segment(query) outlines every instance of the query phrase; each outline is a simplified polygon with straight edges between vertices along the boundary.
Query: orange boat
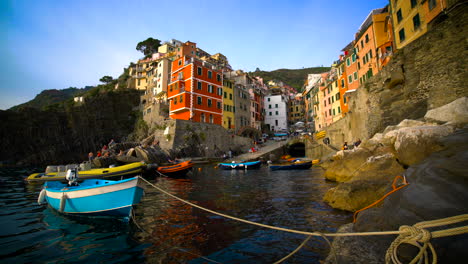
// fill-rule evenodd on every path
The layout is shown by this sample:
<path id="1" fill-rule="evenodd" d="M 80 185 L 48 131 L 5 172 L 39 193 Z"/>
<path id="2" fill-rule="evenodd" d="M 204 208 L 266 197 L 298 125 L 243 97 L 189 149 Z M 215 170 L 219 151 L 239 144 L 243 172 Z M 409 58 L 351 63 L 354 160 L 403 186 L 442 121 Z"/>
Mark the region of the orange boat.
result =
<path id="1" fill-rule="evenodd" d="M 173 177 L 178 177 L 185 176 L 192 168 L 194 164 L 191 160 L 186 161 L 182 162 L 172 165 L 166 166 L 161 166 L 157 168 L 157 171 L 162 174 L 166 176 Z"/>

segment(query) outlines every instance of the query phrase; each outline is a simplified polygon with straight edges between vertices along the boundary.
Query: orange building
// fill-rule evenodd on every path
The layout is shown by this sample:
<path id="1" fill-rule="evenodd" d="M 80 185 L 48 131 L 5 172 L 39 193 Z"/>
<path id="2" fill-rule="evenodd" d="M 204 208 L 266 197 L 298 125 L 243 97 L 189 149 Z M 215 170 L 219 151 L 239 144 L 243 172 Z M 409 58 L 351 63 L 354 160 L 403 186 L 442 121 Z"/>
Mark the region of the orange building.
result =
<path id="1" fill-rule="evenodd" d="M 207 62 L 185 55 L 172 62 L 172 69 L 170 83 L 168 86 L 168 98 L 170 102 L 170 110 L 169 114 L 170 118 L 175 119 L 191 120 L 197 122 L 204 122 L 222 125 L 222 113 L 223 109 L 222 96 L 222 73 L 214 66 Z M 181 48 L 180 55 L 185 54 L 193 48 L 191 44 L 196 48 L 194 43 L 187 42 L 187 49 Z"/>
<path id="2" fill-rule="evenodd" d="M 444 10 L 448 8 L 448 4 L 446 0 L 430 0 L 426 1 L 421 1 L 423 6 L 423 10 L 425 14 L 425 19 L 426 19 L 425 23 L 428 24 L 435 18 Z"/>

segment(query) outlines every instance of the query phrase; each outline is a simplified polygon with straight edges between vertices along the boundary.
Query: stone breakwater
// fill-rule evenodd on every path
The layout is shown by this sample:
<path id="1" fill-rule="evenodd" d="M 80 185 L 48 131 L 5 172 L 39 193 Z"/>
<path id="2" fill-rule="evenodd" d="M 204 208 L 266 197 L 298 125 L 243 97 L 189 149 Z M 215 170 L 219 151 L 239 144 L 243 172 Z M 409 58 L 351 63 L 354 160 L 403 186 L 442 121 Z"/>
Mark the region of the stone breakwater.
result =
<path id="1" fill-rule="evenodd" d="M 404 174 L 410 185 L 394 193 L 376 208 L 369 209 L 359 214 L 356 223 L 343 226 L 339 232 L 362 231 L 398 230 L 400 225 L 411 225 L 421 221 L 435 219 L 468 213 L 468 206 L 465 202 L 468 198 L 468 169 L 466 165 L 468 158 L 468 97 L 463 97 L 441 107 L 428 111 L 422 120 L 404 120 L 395 126 L 389 126 L 381 133 L 377 133 L 370 139 L 365 141 L 356 149 L 337 152 L 333 159 L 323 164 L 326 179 L 339 182 L 337 186 L 328 190 L 323 199 L 334 208 L 350 211 L 356 211 L 374 202 L 392 189 L 391 185 L 395 176 Z M 334 241 L 335 248 L 339 250 L 340 258 L 346 263 L 377 263 L 382 263 L 385 252 L 394 237 L 377 238 L 373 237 L 367 238 L 339 238 Z M 442 252 L 438 259 L 451 260 L 451 255 L 464 254 L 460 241 L 467 241 L 467 236 L 441 239 L 435 242 L 436 250 Z M 403 255 L 411 255 L 411 252 L 404 251 Z"/>

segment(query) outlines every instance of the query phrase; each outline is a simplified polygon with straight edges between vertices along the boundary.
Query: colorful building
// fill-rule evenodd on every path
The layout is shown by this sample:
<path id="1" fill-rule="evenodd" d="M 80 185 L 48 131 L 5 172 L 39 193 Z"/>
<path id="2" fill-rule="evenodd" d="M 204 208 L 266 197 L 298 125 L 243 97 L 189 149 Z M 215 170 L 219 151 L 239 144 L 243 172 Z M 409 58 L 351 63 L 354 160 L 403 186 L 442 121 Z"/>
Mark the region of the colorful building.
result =
<path id="1" fill-rule="evenodd" d="M 300 121 L 303 122 L 304 120 L 304 115 L 305 111 L 304 102 L 303 98 L 302 93 L 298 93 L 295 95 L 290 97 L 289 104 L 289 124 L 292 125 Z"/>
<path id="2" fill-rule="evenodd" d="M 266 108 L 265 110 L 266 114 L 265 119 L 265 124 L 269 131 L 288 131 L 288 97 L 279 89 L 270 89 L 270 94 L 265 96 L 264 103 Z"/>
<path id="3" fill-rule="evenodd" d="M 395 0 L 390 0 L 390 10 L 395 39 L 396 46 L 397 50 L 402 48 L 427 32 L 427 21 L 425 15 L 426 13 L 423 7 L 422 1 L 414 0 L 401 1 Z M 433 1 L 427 1 L 433 3 L 438 1 L 431 0 Z"/>
<path id="4" fill-rule="evenodd" d="M 235 115 L 234 111 L 235 107 L 234 100 L 234 82 L 231 80 L 224 78 L 223 83 L 223 122 L 222 126 L 226 129 L 231 130 L 235 130 Z"/>
<path id="5" fill-rule="evenodd" d="M 367 79 L 376 74 L 379 70 L 377 55 L 377 47 L 387 44 L 387 36 L 384 31 L 386 23 L 385 23 L 388 13 L 386 8 L 379 8 L 371 11 L 366 19 L 361 26 L 356 34 L 356 39 L 354 46 L 358 61 L 358 71 L 359 84 L 366 83 Z M 389 44 L 391 48 L 391 40 Z"/>
<path id="6" fill-rule="evenodd" d="M 184 56 L 172 62 L 172 69 L 170 82 L 168 88 L 168 100 L 170 101 L 169 112 L 170 118 L 175 119 L 191 120 L 197 122 L 204 122 L 222 125 L 222 97 L 223 93 L 222 88 L 222 81 L 223 77 L 221 72 L 215 66 L 200 60 L 193 57 Z M 190 47 L 186 50 L 180 49 L 178 55 L 192 52 L 191 42 L 187 42 L 184 47 Z"/>

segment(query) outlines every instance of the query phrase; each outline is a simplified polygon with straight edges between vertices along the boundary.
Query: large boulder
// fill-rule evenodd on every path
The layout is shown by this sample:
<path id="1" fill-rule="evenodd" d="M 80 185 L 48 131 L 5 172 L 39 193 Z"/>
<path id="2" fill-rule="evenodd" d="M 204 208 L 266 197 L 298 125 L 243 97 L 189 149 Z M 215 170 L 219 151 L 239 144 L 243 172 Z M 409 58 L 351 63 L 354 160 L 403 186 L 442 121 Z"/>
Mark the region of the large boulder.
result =
<path id="1" fill-rule="evenodd" d="M 355 152 L 346 151 L 346 158 L 340 159 L 330 163 L 326 171 L 325 172 L 324 177 L 329 180 L 340 182 L 345 182 L 352 178 L 360 167 L 361 167 L 372 154 L 372 153 L 367 150 L 363 148 L 357 148 Z"/>
<path id="2" fill-rule="evenodd" d="M 428 121 L 433 122 L 444 123 L 449 122 L 455 124 L 459 124 L 463 125 L 468 123 L 468 97 L 463 97 L 455 100 L 448 104 L 428 111 L 424 117 Z"/>
<path id="3" fill-rule="evenodd" d="M 416 127 L 408 127 L 397 130 L 394 145 L 398 159 L 402 163 L 406 165 L 411 165 L 416 164 L 426 158 L 429 154 L 442 149 L 439 139 L 452 133 L 454 129 L 450 126 L 420 126 Z"/>
<path id="4" fill-rule="evenodd" d="M 382 155 L 369 157 L 364 164 L 359 167 L 356 171 L 356 175 L 346 182 L 341 183 L 337 186 L 328 190 L 324 197 L 324 201 L 333 207 L 338 209 L 350 211 L 356 211 L 374 202 L 384 195 L 391 187 L 391 185 L 395 176 L 400 175 L 404 172 L 404 168 L 397 162 L 395 157 L 390 153 Z"/>

